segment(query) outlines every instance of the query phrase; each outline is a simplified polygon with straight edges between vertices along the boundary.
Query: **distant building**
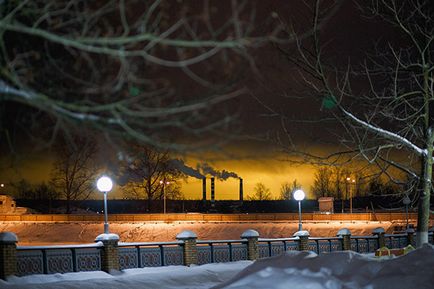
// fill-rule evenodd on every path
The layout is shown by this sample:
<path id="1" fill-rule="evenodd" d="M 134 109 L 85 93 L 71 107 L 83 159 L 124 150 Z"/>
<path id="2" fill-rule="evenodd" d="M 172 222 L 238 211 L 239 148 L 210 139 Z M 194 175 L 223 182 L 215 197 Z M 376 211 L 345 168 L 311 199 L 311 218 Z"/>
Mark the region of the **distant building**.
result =
<path id="1" fill-rule="evenodd" d="M 13 214 L 17 215 L 24 214 L 28 213 L 28 209 L 23 207 L 16 207 L 16 203 L 11 196 L 5 195 L 0 195 L 0 214 Z"/>
<path id="2" fill-rule="evenodd" d="M 321 212 L 325 212 L 334 213 L 334 204 L 333 206 L 334 198 L 332 197 L 322 197 L 318 199 L 319 205 L 319 211 Z"/>

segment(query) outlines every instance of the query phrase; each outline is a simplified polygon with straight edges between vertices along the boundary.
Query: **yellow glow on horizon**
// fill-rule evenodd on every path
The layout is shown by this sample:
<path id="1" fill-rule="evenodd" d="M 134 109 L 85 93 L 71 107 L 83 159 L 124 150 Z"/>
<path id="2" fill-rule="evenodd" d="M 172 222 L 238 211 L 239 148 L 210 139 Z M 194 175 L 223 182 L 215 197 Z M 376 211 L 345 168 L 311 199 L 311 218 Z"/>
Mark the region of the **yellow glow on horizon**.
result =
<path id="1" fill-rule="evenodd" d="M 310 191 L 311 186 L 313 182 L 315 167 L 306 165 L 292 165 L 291 163 L 277 160 L 277 158 L 263 154 L 263 158 L 259 159 L 250 158 L 246 159 L 228 159 L 222 158 L 216 161 L 207 162 L 217 170 L 225 170 L 234 172 L 243 179 L 244 197 L 245 201 L 252 192 L 257 182 L 261 182 L 271 191 L 273 199 L 279 196 L 281 185 L 285 182 L 292 182 L 295 178 L 300 183 L 308 198 L 312 198 Z M 52 157 L 45 155 L 31 155 L 24 158 L 16 164 L 15 168 L 4 169 L 0 171 L 0 182 L 7 184 L 12 182 L 16 182 L 23 178 L 34 184 L 49 181 L 51 168 L 53 163 Z M 235 178 L 229 178 L 224 181 L 216 179 L 215 184 L 216 200 L 237 200 L 239 197 L 239 179 Z M 186 199 L 202 199 L 202 180 L 190 177 L 186 181 L 182 183 L 181 191 Z M 197 164 L 205 161 L 205 157 L 201 158 L 186 158 L 186 164 L 194 168 Z M 123 198 L 122 191 L 115 187 L 109 198 Z M 210 181 L 208 177 L 207 184 L 207 199 L 210 200 Z M 90 198 L 99 198 L 97 192 Z"/>
<path id="2" fill-rule="evenodd" d="M 270 190 L 273 199 L 280 195 L 280 187 L 285 182 L 292 182 L 295 178 L 300 183 L 303 189 L 307 194 L 307 198 L 313 198 L 310 192 L 310 188 L 313 182 L 315 168 L 306 165 L 300 166 L 301 165 L 294 166 L 289 163 L 276 160 L 269 160 L 223 160 L 215 162 L 212 165 L 218 170 L 226 170 L 235 172 L 243 179 L 244 195 L 244 199 L 254 192 L 254 188 L 257 183 L 262 183 Z M 215 179 L 215 192 L 216 200 L 229 199 L 239 199 L 239 179 L 234 178 L 230 178 L 224 181 Z M 188 178 L 186 183 L 183 184 L 182 191 L 187 199 L 202 199 L 202 180 L 194 178 Z M 210 183 L 209 176 L 207 180 L 207 199 L 210 200 Z M 187 164 L 194 168 L 196 162 L 190 160 Z"/>

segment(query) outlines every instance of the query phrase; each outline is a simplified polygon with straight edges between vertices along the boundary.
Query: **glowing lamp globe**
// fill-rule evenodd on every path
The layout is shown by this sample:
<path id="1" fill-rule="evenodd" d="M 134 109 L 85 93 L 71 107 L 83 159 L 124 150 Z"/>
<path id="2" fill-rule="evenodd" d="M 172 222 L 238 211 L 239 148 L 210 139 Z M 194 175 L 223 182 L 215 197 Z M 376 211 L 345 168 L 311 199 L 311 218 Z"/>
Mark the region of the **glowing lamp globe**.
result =
<path id="1" fill-rule="evenodd" d="M 113 187 L 113 183 L 111 179 L 110 178 L 106 176 L 103 176 L 99 178 L 97 182 L 97 187 L 99 191 L 103 192 L 107 192 L 111 191 L 112 187 Z"/>
<path id="2" fill-rule="evenodd" d="M 300 201 L 301 201 L 305 198 L 305 194 L 303 190 L 296 190 L 293 195 L 295 200 Z"/>

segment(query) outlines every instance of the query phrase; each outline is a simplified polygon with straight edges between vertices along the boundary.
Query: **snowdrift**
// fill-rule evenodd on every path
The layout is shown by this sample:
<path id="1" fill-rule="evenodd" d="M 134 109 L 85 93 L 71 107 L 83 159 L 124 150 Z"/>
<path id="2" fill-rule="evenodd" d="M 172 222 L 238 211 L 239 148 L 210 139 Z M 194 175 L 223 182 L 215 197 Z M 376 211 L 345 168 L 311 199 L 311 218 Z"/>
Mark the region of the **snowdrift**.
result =
<path id="1" fill-rule="evenodd" d="M 116 271 L 111 274 L 99 271 L 46 275 L 33 275 L 22 277 L 9 277 L 7 281 L 0 280 L 0 289 L 150 289 L 257 289 L 390 289 L 434 289 L 434 246 L 426 245 L 421 248 L 413 251 L 401 257 L 384 257 L 380 259 L 371 256 L 358 254 L 350 251 L 342 252 L 336 252 L 320 255 L 309 252 L 303 252 L 291 251 L 279 256 L 259 260 L 253 263 L 249 261 L 241 261 L 229 263 L 217 263 L 191 267 L 179 266 L 174 266 L 134 269 L 129 269 L 122 272 Z"/>
<path id="2" fill-rule="evenodd" d="M 430 289 L 434 289 L 434 246 L 426 245 L 403 256 L 397 257 L 378 258 L 349 251 L 334 252 L 317 256 L 314 252 L 299 252 L 289 251 L 284 254 L 274 257 L 259 260 L 247 267 L 229 281 L 214 287 L 214 289 L 237 289 L 246 288 L 253 289 L 257 288 L 282 289 L 342 289 L 346 288 L 351 289 Z"/>

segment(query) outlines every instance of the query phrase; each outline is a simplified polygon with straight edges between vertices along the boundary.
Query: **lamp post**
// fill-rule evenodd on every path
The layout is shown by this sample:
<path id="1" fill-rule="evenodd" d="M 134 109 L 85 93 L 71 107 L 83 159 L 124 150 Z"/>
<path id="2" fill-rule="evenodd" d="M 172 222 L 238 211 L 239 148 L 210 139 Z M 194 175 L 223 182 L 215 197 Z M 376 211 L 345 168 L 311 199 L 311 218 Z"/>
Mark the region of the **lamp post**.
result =
<path id="1" fill-rule="evenodd" d="M 346 197 L 348 197 L 348 192 L 349 191 L 350 209 L 350 214 L 354 213 L 353 212 L 353 206 L 352 202 L 353 192 L 351 186 L 348 190 L 349 183 L 350 183 L 354 184 L 354 189 L 355 191 L 355 179 L 350 179 L 352 178 L 348 177 L 347 176 L 345 185 L 346 189 Z M 344 211 L 344 205 L 342 205 L 342 214 Z"/>
<path id="2" fill-rule="evenodd" d="M 162 184 L 163 196 L 163 213 L 166 214 L 166 198 L 165 185 L 169 185 L 171 183 L 168 181 L 164 181 L 160 180 L 160 184 Z"/>
<path id="3" fill-rule="evenodd" d="M 411 202 L 410 198 L 407 196 L 409 195 L 405 195 L 404 199 L 403 200 L 403 204 L 405 205 L 406 217 L 406 230 L 410 229 L 409 228 L 409 222 L 408 207 Z"/>
<path id="4" fill-rule="evenodd" d="M 301 201 L 305 198 L 305 194 L 303 190 L 299 189 L 300 190 L 296 190 L 293 195 L 295 200 L 298 201 L 299 215 L 299 226 L 298 231 L 301 231 L 302 229 L 302 220 L 301 205 Z"/>
<path id="5" fill-rule="evenodd" d="M 104 196 L 104 234 L 108 234 L 109 232 L 108 216 L 107 205 L 107 193 L 111 190 L 113 186 L 113 182 L 110 178 L 106 176 L 103 176 L 98 179 L 97 183 L 97 187 L 99 191 L 103 192 Z"/>

